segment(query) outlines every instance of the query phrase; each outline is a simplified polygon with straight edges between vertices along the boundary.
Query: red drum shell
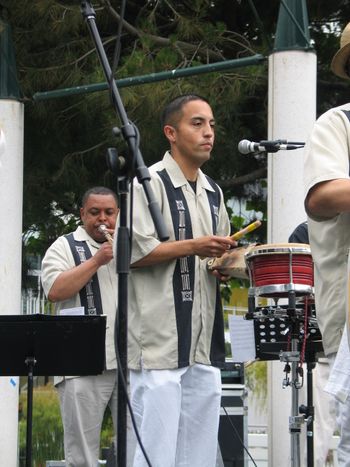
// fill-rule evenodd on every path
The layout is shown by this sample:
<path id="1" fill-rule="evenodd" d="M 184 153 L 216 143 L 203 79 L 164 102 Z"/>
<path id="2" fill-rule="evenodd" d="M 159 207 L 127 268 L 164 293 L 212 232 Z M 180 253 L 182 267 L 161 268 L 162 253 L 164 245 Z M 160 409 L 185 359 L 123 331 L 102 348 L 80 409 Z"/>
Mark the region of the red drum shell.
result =
<path id="1" fill-rule="evenodd" d="M 256 295 L 271 297 L 277 296 L 279 297 L 288 295 L 288 291 L 293 290 L 299 295 L 305 295 L 313 292 L 314 279 L 313 272 L 313 263 L 310 248 L 307 244 L 288 243 L 286 244 L 270 244 L 257 246 L 244 256 L 248 269 L 251 284 L 251 287 L 255 289 Z"/>

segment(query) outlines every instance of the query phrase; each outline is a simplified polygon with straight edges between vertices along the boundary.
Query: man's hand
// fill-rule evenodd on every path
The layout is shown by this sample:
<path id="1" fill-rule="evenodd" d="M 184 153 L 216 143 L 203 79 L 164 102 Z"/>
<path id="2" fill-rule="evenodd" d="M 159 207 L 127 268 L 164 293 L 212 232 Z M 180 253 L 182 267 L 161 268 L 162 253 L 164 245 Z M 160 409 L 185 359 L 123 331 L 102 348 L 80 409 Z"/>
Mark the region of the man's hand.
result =
<path id="1" fill-rule="evenodd" d="M 202 258 L 209 257 L 220 257 L 228 250 L 236 246 L 237 246 L 237 242 L 229 237 L 213 236 L 206 236 L 193 239 L 194 245 L 194 253 Z"/>
<path id="2" fill-rule="evenodd" d="M 221 282 L 226 282 L 232 277 L 229 275 L 225 275 L 221 274 L 218 270 L 214 270 L 210 272 L 212 273 L 211 274 L 218 278 Z"/>
<path id="3" fill-rule="evenodd" d="M 107 241 L 103 243 L 102 242 L 101 246 L 92 259 L 96 261 L 98 267 L 109 263 L 113 258 L 113 248 L 111 244 Z"/>

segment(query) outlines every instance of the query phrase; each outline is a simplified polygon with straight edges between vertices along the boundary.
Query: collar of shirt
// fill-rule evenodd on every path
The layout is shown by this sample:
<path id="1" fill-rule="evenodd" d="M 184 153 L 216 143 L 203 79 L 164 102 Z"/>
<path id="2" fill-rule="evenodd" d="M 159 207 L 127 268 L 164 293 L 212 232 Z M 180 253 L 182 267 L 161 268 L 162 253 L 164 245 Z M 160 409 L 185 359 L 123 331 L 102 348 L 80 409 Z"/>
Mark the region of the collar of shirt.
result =
<path id="1" fill-rule="evenodd" d="M 97 242 L 91 237 L 90 237 L 86 231 L 83 226 L 78 226 L 78 227 L 74 233 L 74 236 L 75 240 L 80 241 L 85 241 L 89 243 L 91 247 L 98 249 L 100 248 L 101 244 Z"/>
<path id="2" fill-rule="evenodd" d="M 167 151 L 164 156 L 163 161 L 164 166 L 168 173 L 172 182 L 173 186 L 176 188 L 186 185 L 190 187 L 188 182 L 186 178 L 175 160 L 174 160 L 169 151 Z M 198 171 L 197 186 L 197 195 L 204 189 L 213 192 L 214 190 L 208 181 L 206 177 L 200 168 Z"/>

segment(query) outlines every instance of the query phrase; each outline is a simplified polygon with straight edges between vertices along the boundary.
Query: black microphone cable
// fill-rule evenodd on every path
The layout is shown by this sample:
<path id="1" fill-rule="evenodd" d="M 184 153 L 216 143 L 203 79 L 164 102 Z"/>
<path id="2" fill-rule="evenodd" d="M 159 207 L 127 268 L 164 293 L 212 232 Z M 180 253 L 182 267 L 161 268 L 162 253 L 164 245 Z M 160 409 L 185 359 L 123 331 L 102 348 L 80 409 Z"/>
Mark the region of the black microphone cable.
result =
<path id="1" fill-rule="evenodd" d="M 123 372 L 121 369 L 121 363 L 118 345 L 115 345 L 115 349 L 117 361 L 117 365 L 118 377 L 120 378 L 125 395 L 127 404 L 135 434 L 141 450 L 149 467 L 153 467 L 148 457 L 142 442 L 137 426 L 135 418 L 128 393 L 127 387 L 127 383 L 124 376 Z M 118 439 L 117 442 L 118 444 Z"/>
<path id="2" fill-rule="evenodd" d="M 118 373 L 118 377 L 120 378 L 125 396 L 127 405 L 137 441 L 143 454 L 148 466 L 153 467 L 152 466 L 142 442 L 137 426 L 134 413 L 133 411 L 128 393 L 127 384 L 122 370 L 122 366 L 117 341 L 117 339 L 114 339 L 115 343 L 115 350 L 117 362 Z M 118 25 L 118 29 L 114 52 L 113 57 L 113 63 L 111 69 L 110 81 L 113 81 L 116 70 L 120 59 L 121 47 L 121 40 L 122 30 L 125 13 L 126 4 L 126 0 L 122 0 L 121 7 L 120 16 L 120 20 Z M 138 147 L 139 143 L 139 134 L 137 130 L 136 137 L 135 146 Z M 132 223 L 130 214 L 129 222 Z M 130 212 L 132 212 L 132 200 Z M 110 95 L 112 101 L 112 92 Z M 131 201 L 132 199 L 132 191 L 131 193 Z M 129 240 L 131 242 L 131 236 Z M 133 125 L 135 129 L 137 128 Z M 131 185 L 132 188 L 132 182 Z"/>
<path id="3" fill-rule="evenodd" d="M 249 451 L 245 445 L 239 434 L 237 429 L 234 425 L 227 411 L 225 406 L 221 404 L 221 406 L 225 413 L 232 428 L 235 435 L 243 448 L 250 458 L 253 463 L 255 467 L 257 467 L 257 465 Z"/>

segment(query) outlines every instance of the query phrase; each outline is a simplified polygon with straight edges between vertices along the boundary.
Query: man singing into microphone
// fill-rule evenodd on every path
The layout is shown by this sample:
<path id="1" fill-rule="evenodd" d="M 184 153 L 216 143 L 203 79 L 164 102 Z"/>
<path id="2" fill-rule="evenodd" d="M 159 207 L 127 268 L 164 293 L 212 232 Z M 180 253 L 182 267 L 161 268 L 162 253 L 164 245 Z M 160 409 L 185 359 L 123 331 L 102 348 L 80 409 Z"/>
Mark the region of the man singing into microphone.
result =
<path id="1" fill-rule="evenodd" d="M 80 214 L 83 225 L 78 227 L 75 232 L 58 238 L 46 252 L 42 265 L 42 281 L 44 290 L 50 301 L 55 302 L 57 312 L 67 309 L 83 310 L 85 314 L 107 314 L 106 345 L 106 369 L 103 374 L 97 376 L 69 377 L 54 378 L 59 394 L 64 433 L 65 462 L 67 467 L 96 467 L 99 458 L 100 434 L 104 413 L 108 405 L 111 410 L 115 432 L 117 428 L 117 400 L 116 357 L 114 347 L 114 326 L 117 298 L 117 281 L 116 268 L 111 242 L 106 240 L 106 235 L 101 228 L 103 224 L 109 234 L 113 234 L 119 209 L 115 192 L 104 187 L 95 187 L 84 193 Z M 132 435 L 130 438 L 128 455 L 129 465 L 132 465 L 133 448 Z"/>
<path id="2" fill-rule="evenodd" d="M 199 169 L 209 159 L 214 141 L 214 117 L 209 103 L 203 98 L 196 95 L 182 95 L 170 102 L 162 114 L 162 128 L 170 147 L 161 161 L 150 167 L 152 188 L 159 203 L 170 237 L 169 241 L 161 243 L 157 237 L 142 187 L 135 181 L 133 229 L 132 269 L 130 277 L 129 324 L 129 361 L 132 404 L 143 444 L 153 467 L 215 467 L 221 394 L 221 377 L 219 368 L 223 365 L 225 356 L 223 318 L 217 277 L 207 269 L 207 257 L 220 257 L 230 246 L 235 246 L 236 242 L 228 238 L 230 227 L 221 189 Z M 136 448 L 134 467 L 148 466 L 141 450 Z"/>

